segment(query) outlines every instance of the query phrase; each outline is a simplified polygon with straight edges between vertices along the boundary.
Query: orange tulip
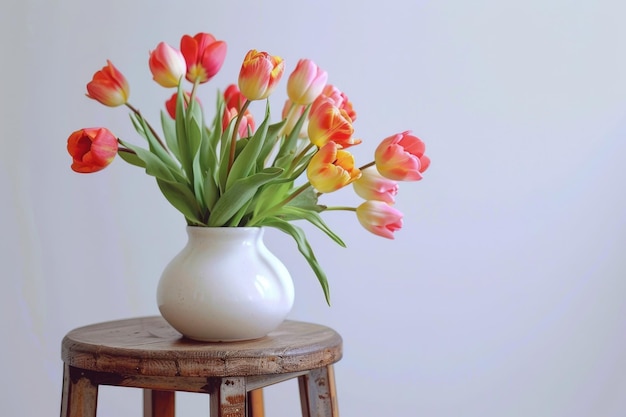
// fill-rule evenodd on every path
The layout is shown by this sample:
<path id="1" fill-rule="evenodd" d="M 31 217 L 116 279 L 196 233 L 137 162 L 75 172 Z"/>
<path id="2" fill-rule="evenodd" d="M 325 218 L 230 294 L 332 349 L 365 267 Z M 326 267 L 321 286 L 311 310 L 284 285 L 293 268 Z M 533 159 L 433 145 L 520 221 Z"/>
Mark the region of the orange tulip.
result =
<path id="1" fill-rule="evenodd" d="M 378 171 L 385 177 L 393 180 L 414 181 L 422 179 L 422 173 L 427 169 L 430 164 L 430 159 L 424 155 L 425 149 L 425 143 L 415 136 L 411 135 L 409 131 L 405 132 L 388 137 L 381 142 L 375 151 L 375 160 Z"/>
<path id="2" fill-rule="evenodd" d="M 73 160 L 71 169 L 79 173 L 91 173 L 99 171 L 106 167 L 113 161 L 118 149 L 118 144 L 117 139 L 107 128 L 86 128 L 74 132 L 68 137 L 67 149 Z"/>
<path id="3" fill-rule="evenodd" d="M 351 120 L 346 112 L 338 107 L 331 101 L 327 99 L 319 103 L 317 107 L 309 114 L 308 133 L 310 141 L 315 145 L 321 148 L 327 143 L 331 141 L 336 143 L 342 148 L 346 148 L 361 143 L 361 140 L 351 137 L 354 131 Z"/>
<path id="4" fill-rule="evenodd" d="M 273 91 L 276 87 L 282 76 L 284 71 L 284 62 L 281 57 L 271 55 L 266 52 L 259 52 L 256 50 L 250 50 L 246 55 L 242 64 L 238 81 L 239 88 L 242 94 L 249 100 L 261 100 L 267 98 Z"/>
<path id="5" fill-rule="evenodd" d="M 363 203 L 357 207 L 356 211 L 357 219 L 365 229 L 379 236 L 390 239 L 394 238 L 394 232 L 402 227 L 402 213 L 398 210 L 381 201 L 370 200 Z"/>
<path id="6" fill-rule="evenodd" d="M 177 87 L 181 79 L 186 73 L 187 69 L 185 59 L 180 51 L 161 41 L 153 52 L 150 53 L 149 64 L 150 69 L 153 75 L 153 79 L 160 85 L 167 88 Z"/>
<path id="7" fill-rule="evenodd" d="M 186 34 L 181 38 L 180 49 L 185 59 L 187 66 L 187 72 L 186 77 L 188 81 L 193 82 L 205 83 L 217 74 L 221 68 L 225 59 L 227 48 L 226 42 L 221 41 L 217 41 L 213 35 L 206 33 L 199 33 L 192 37 Z"/>
<path id="8" fill-rule="evenodd" d="M 326 84 L 328 76 L 327 72 L 318 67 L 312 60 L 308 59 L 299 60 L 295 69 L 289 77 L 287 85 L 287 91 L 289 99 L 295 104 L 306 105 L 310 104 L 320 95 Z"/>
<path id="9" fill-rule="evenodd" d="M 87 97 L 91 98 L 107 106 L 114 107 L 127 103 L 129 95 L 129 86 L 127 81 L 123 74 L 107 59 L 107 65 L 95 73 L 91 81 L 86 86 L 88 92 Z"/>
<path id="10" fill-rule="evenodd" d="M 318 191 L 322 193 L 328 193 L 339 189 L 347 185 L 360 177 L 361 173 L 355 165 L 354 157 L 347 151 L 340 149 L 338 145 L 334 142 L 328 142 L 312 157 L 307 167 L 307 177 L 312 186 Z"/>

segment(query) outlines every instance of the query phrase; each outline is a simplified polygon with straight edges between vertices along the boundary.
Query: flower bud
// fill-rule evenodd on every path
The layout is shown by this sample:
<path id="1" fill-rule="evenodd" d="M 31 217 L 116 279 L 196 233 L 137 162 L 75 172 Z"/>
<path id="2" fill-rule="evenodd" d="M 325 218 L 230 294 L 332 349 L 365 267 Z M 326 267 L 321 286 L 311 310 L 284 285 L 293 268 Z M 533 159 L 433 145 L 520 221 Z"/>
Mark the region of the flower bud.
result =
<path id="1" fill-rule="evenodd" d="M 394 232 L 402 227 L 402 213 L 398 210 L 381 201 L 369 200 L 357 207 L 356 211 L 357 219 L 365 229 L 379 236 L 394 240 Z"/>
<path id="2" fill-rule="evenodd" d="M 281 57 L 271 55 L 266 52 L 259 52 L 255 50 L 250 50 L 245 57 L 240 72 L 238 82 L 239 88 L 242 94 L 249 100 L 261 100 L 267 98 L 273 91 L 276 87 L 282 76 L 284 71 L 284 62 Z"/>
<path id="3" fill-rule="evenodd" d="M 181 79 L 186 73 L 187 69 L 185 59 L 180 51 L 161 41 L 153 52 L 150 53 L 149 64 L 150 69 L 153 75 L 153 79 L 160 85 L 167 88 L 177 87 Z"/>
<path id="4" fill-rule="evenodd" d="M 362 176 L 353 183 L 353 187 L 357 195 L 366 200 L 371 200 L 382 201 L 390 205 L 395 204 L 395 198 L 394 198 L 398 191 L 398 183 L 395 181 L 384 177 L 378 173 L 374 168 L 362 170 Z"/>
<path id="5" fill-rule="evenodd" d="M 425 149 L 425 143 L 415 136 L 411 135 L 409 131 L 408 131 L 388 137 L 381 142 L 375 151 L 375 158 L 376 166 L 381 175 L 387 178 L 400 181 L 414 181 L 422 179 L 422 173 L 427 169 L 430 164 L 430 159 L 424 155 Z"/>
<path id="6" fill-rule="evenodd" d="M 319 68 L 312 60 L 306 59 L 301 59 L 294 70 L 289 77 L 287 85 L 287 91 L 289 99 L 295 104 L 304 105 L 310 104 L 320 95 L 326 84 L 328 76 L 327 72 Z"/>
<path id="7" fill-rule="evenodd" d="M 123 74 L 107 59 L 107 65 L 95 73 L 91 81 L 86 86 L 88 92 L 87 97 L 91 98 L 107 106 L 116 107 L 127 103 L 129 95 L 129 86 L 127 81 Z"/>
<path id="8" fill-rule="evenodd" d="M 322 193 L 327 193 L 335 191 L 347 185 L 358 178 L 361 174 L 359 169 L 355 165 L 353 156 L 347 151 L 340 149 L 336 143 L 332 142 L 328 142 L 312 157 L 307 167 L 307 177 L 312 186 L 318 191 Z"/>

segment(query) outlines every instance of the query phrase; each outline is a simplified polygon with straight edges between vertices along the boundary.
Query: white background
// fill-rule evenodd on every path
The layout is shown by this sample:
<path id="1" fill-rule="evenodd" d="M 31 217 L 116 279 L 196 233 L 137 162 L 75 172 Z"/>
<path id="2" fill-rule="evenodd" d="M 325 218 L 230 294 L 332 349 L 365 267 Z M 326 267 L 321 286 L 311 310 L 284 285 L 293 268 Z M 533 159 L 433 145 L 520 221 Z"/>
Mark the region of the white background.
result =
<path id="1" fill-rule="evenodd" d="M 127 140 L 137 140 L 124 108 L 110 109 L 84 97 L 86 82 L 110 58 L 131 83 L 131 102 L 157 124 L 158 111 L 170 93 L 153 83 L 147 66 L 148 54 L 161 40 L 177 46 L 181 35 L 207 31 L 228 42 L 229 50 L 222 72 L 201 91 L 209 117 L 216 91 L 235 81 L 244 55 L 252 47 L 284 57 L 289 73 L 299 58 L 310 57 L 330 73 L 330 81 L 348 94 L 358 113 L 355 133 L 365 142 L 353 150 L 360 162 L 368 162 L 377 143 L 390 134 L 410 129 L 424 140 L 433 163 L 423 182 L 402 184 L 396 207 L 405 213 L 405 225 L 392 242 L 364 232 L 351 213 L 333 213 L 325 219 L 349 244 L 344 250 L 310 227 L 309 238 L 329 276 L 334 304 L 327 308 L 315 278 L 289 238 L 272 230 L 265 235 L 267 243 L 291 270 L 296 286 L 296 303 L 290 318 L 321 323 L 335 328 L 344 337 L 345 355 L 336 368 L 340 410 L 344 416 L 515 417 L 617 417 L 626 414 L 626 241 L 624 143 L 626 132 L 626 6 L 620 1 L 525 0 L 336 2 L 326 1 L 149 1 L 7 0 L 0 8 L 1 75 L 0 252 L 4 387 L 0 396 L 4 416 L 58 416 L 61 388 L 60 339 L 72 328 L 100 321 L 156 314 L 155 290 L 161 270 L 185 242 L 184 220 L 161 196 L 152 178 L 118 160 L 100 174 L 73 174 L 65 147 L 67 135 L 80 127 L 105 126 Z M 99 416 L 140 415 L 140 390 L 104 387 L 100 391 Z M 297 416 L 297 385 L 288 382 L 267 390 L 268 416 Z M 206 397 L 198 394 L 180 395 L 177 407 L 188 416 L 206 416 Z M 357 204 L 350 189 L 328 197 L 326 203 Z M 283 83 L 273 98 L 276 115 L 285 96 Z"/>

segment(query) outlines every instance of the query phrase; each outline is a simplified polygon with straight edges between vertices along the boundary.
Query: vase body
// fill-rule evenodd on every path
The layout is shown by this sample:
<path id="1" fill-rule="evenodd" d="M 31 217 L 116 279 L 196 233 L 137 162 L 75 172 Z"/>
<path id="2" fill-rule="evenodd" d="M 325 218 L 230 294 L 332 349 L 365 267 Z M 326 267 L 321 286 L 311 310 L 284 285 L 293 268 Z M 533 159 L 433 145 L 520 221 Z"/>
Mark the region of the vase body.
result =
<path id="1" fill-rule="evenodd" d="M 157 303 L 162 316 L 173 327 L 188 338 L 201 341 L 233 341 L 260 338 L 276 328 L 283 322 L 293 306 L 294 288 L 290 274 L 282 262 L 269 251 L 263 241 L 264 229 L 255 227 L 187 227 L 188 240 L 186 245 L 164 269 L 157 288 Z"/>

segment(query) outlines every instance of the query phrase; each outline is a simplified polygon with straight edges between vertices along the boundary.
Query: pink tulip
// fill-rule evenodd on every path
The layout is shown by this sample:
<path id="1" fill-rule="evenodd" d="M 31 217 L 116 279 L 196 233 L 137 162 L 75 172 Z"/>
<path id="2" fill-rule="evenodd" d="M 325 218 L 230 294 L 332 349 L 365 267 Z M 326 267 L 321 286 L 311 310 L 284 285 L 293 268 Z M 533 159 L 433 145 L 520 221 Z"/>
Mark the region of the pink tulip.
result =
<path id="1" fill-rule="evenodd" d="M 153 75 L 153 79 L 160 85 L 167 88 L 177 87 L 182 77 L 186 74 L 187 68 L 184 56 L 180 51 L 163 42 L 158 44 L 156 49 L 150 53 L 149 64 L 150 69 Z"/>
<path id="2" fill-rule="evenodd" d="M 225 59 L 227 47 L 226 43 L 222 41 L 217 41 L 213 35 L 206 33 L 199 33 L 194 36 L 185 35 L 181 38 L 180 49 L 185 59 L 187 66 L 187 70 L 186 77 L 188 81 L 193 82 L 205 83 L 215 76 L 221 68 Z"/>
<path id="3" fill-rule="evenodd" d="M 356 212 L 358 220 L 365 229 L 377 235 L 390 239 L 394 239 L 394 232 L 402 227 L 402 213 L 393 207 L 381 201 L 369 200 L 357 207 Z"/>
<path id="4" fill-rule="evenodd" d="M 91 98 L 107 106 L 114 107 L 122 105 L 127 103 L 129 95 L 129 85 L 123 74 L 107 59 L 107 65 L 95 73 L 91 81 L 86 86 L 88 92 L 87 97 Z"/>
<path id="5" fill-rule="evenodd" d="M 284 72 L 284 63 L 283 59 L 277 56 L 273 56 L 265 52 L 259 52 L 256 50 L 250 50 L 246 55 L 242 64 L 238 80 L 238 85 L 241 92 L 248 100 L 261 100 L 267 98 L 274 91 Z"/>
<path id="6" fill-rule="evenodd" d="M 322 193 L 327 193 L 335 191 L 341 188 L 355 180 L 361 175 L 360 170 L 354 165 L 354 158 L 349 152 L 340 149 L 336 143 L 329 141 L 326 145 L 319 149 L 317 153 L 312 157 L 307 167 L 307 177 L 312 186 L 318 191 Z"/>
<path id="7" fill-rule="evenodd" d="M 348 116 L 353 123 L 356 119 L 357 115 L 353 108 L 352 104 L 349 100 L 346 94 L 344 93 L 336 87 L 330 84 L 329 84 L 324 87 L 321 94 L 316 98 L 311 107 L 311 113 L 314 112 L 316 107 L 324 101 L 328 99 L 337 107 L 345 111 Z"/>
<path id="8" fill-rule="evenodd" d="M 380 143 L 375 152 L 375 158 L 376 166 L 381 175 L 385 177 L 393 180 L 414 181 L 422 179 L 422 173 L 427 169 L 430 164 L 430 159 L 424 155 L 425 147 L 425 143 L 415 136 L 411 135 L 409 131 L 391 136 L 385 139 Z"/>
<path id="9" fill-rule="evenodd" d="M 288 98 L 295 104 L 304 105 L 310 104 L 320 95 L 326 84 L 328 76 L 327 72 L 322 70 L 310 59 L 300 59 L 295 69 L 291 74 L 288 80 L 287 87 Z"/>
<path id="10" fill-rule="evenodd" d="M 116 137 L 106 128 L 85 128 L 74 132 L 68 137 L 67 148 L 68 152 L 73 158 L 71 169 L 79 173 L 91 173 L 99 171 L 106 167 L 113 161 L 118 149 L 118 142 Z"/>
<path id="11" fill-rule="evenodd" d="M 373 168 L 363 170 L 360 178 L 353 182 L 353 187 L 357 195 L 366 200 L 371 200 L 382 201 L 390 205 L 395 204 L 395 196 L 398 192 L 398 186 L 397 182 L 384 177 Z"/>

